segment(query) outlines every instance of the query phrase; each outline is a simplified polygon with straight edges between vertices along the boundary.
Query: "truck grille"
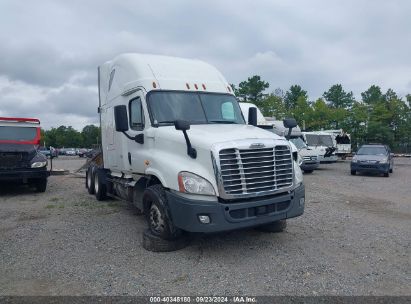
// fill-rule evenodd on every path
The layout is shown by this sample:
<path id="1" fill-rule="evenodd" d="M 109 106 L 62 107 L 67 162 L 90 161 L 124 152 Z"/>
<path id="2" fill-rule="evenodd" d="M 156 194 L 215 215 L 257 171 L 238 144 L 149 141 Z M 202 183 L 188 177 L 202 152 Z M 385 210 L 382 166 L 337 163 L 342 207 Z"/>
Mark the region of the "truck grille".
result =
<path id="1" fill-rule="evenodd" d="M 270 192 L 291 187 L 293 182 L 293 178 L 292 155 L 288 146 L 277 146 L 273 148 L 241 149 L 234 148 L 219 150 L 221 179 L 225 193 L 229 195 L 239 196 L 248 194 Z"/>
<path id="2" fill-rule="evenodd" d="M 0 169 L 10 169 L 19 168 L 27 166 L 27 165 L 22 153 L 0 153 Z"/>

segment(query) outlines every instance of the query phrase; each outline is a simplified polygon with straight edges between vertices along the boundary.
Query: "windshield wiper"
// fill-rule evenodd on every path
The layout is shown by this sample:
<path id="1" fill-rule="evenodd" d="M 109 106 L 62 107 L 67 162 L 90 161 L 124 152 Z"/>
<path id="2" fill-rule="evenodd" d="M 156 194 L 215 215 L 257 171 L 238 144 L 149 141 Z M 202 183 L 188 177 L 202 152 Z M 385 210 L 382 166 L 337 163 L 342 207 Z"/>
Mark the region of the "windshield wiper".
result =
<path id="1" fill-rule="evenodd" d="M 209 120 L 210 123 L 217 123 L 232 124 L 238 124 L 234 121 L 218 120 Z"/>

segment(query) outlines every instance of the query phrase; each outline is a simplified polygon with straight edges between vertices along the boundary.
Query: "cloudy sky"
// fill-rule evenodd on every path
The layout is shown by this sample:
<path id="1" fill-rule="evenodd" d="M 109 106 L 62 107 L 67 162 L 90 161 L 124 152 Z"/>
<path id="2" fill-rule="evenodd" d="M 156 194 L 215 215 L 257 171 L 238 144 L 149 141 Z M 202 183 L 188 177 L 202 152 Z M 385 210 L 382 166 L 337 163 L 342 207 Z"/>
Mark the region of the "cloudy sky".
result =
<path id="1" fill-rule="evenodd" d="M 33 1 L 1 0 L 0 5 L 0 116 L 18 116 L 39 117 L 46 128 L 65 124 L 80 129 L 86 124 L 97 123 L 97 66 L 123 52 L 151 53 L 201 59 L 213 64 L 225 75 L 229 82 L 237 84 L 251 75 L 259 75 L 270 84 L 269 92 L 279 87 L 285 90 L 293 84 L 299 84 L 308 91 L 311 100 L 316 99 L 333 84 L 340 83 L 357 97 L 372 84 L 379 84 L 384 91 L 392 87 L 401 97 L 411 92 L 411 1 L 336 1 L 290 1 L 233 1 L 229 0 L 209 1 L 176 0 L 172 1 L 114 0 L 94 1 L 66 0 L 58 1 Z"/>

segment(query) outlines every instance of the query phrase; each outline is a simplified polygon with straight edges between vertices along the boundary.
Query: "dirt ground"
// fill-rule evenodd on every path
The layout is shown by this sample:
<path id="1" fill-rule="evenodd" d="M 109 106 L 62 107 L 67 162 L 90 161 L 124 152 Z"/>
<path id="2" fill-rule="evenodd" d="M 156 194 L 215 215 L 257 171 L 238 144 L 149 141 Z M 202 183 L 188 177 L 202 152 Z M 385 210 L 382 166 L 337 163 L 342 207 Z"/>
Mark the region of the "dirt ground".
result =
<path id="1" fill-rule="evenodd" d="M 39 194 L 28 188 L 8 184 L 0 186 L 0 295 L 220 295 L 411 295 L 411 260 L 410 256 L 411 230 L 411 159 L 396 158 L 394 172 L 389 178 L 365 175 L 350 176 L 348 161 L 321 166 L 321 170 L 305 176 L 307 201 L 304 215 L 288 221 L 287 231 L 278 234 L 262 233 L 253 229 L 210 235 L 195 235 L 190 246 L 179 251 L 168 253 L 154 253 L 146 251 L 141 246 L 142 232 L 145 228 L 145 217 L 136 215 L 134 209 L 121 201 L 111 200 L 99 202 L 85 190 L 83 178 L 74 175 L 50 176 L 47 192 Z M 54 167 L 73 171 L 84 163 L 84 159 L 65 157 L 54 160 Z"/>

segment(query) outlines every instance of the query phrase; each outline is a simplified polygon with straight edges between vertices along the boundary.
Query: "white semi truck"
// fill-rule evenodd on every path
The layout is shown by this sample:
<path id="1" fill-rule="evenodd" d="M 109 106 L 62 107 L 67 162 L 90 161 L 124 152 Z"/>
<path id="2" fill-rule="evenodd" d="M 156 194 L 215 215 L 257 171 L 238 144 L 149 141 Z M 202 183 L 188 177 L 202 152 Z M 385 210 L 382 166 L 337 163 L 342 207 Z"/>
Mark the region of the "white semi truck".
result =
<path id="1" fill-rule="evenodd" d="M 249 120 L 254 125 L 247 125 L 230 86 L 221 73 L 212 66 L 201 61 L 153 55 L 123 54 L 103 64 L 98 68 L 99 108 L 102 137 L 102 160 L 92 163 L 87 170 L 86 183 L 89 193 L 94 193 L 99 201 L 109 196 L 132 202 L 146 217 L 148 227 L 143 236 L 143 246 L 147 249 L 157 251 L 171 250 L 185 232 L 216 232 L 257 226 L 264 230 L 276 232 L 284 229 L 287 219 L 302 215 L 304 210 L 305 192 L 302 173 L 296 161 L 297 153 L 292 152 L 289 144 L 284 138 L 256 127 L 256 111 L 250 111 Z M 290 120 L 285 122 L 290 128 L 294 127 L 295 121 Z"/>

